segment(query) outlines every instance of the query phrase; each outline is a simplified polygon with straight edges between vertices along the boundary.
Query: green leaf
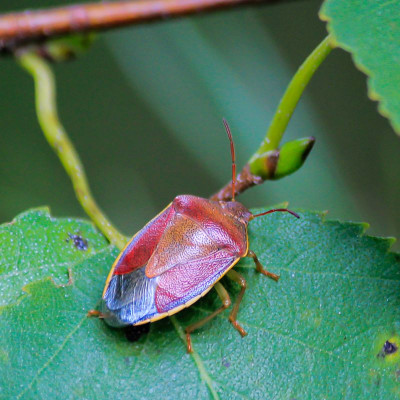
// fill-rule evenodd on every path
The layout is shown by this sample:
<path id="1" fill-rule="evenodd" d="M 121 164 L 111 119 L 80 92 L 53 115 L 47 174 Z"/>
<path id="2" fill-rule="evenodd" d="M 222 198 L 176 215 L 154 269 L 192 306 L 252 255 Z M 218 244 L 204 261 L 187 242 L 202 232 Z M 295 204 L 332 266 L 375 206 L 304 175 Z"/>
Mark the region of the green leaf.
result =
<path id="1" fill-rule="evenodd" d="M 15 218 L 11 223 L 0 226 L 0 294 L 0 306 L 12 302 L 22 293 L 21 288 L 28 283 L 49 276 L 53 276 L 57 284 L 68 283 L 68 272 L 67 268 L 71 268 L 97 252 L 107 246 L 107 241 L 96 230 L 92 224 L 84 221 L 67 218 L 63 219 L 54 219 L 49 216 L 47 207 L 24 213 Z"/>
<path id="2" fill-rule="evenodd" d="M 2 227 L 2 259 L 9 259 L 7 272 L 3 272 L 2 295 L 11 300 L 26 281 L 9 281 L 9 271 L 41 270 L 43 264 L 53 268 L 29 277 L 33 281 L 25 286 L 23 294 L 0 309 L 0 398 L 9 399 L 179 399 L 183 398 L 204 399 L 394 399 L 400 397 L 399 306 L 400 256 L 387 251 L 393 241 L 363 235 L 366 225 L 323 221 L 322 214 L 303 212 L 300 220 L 281 213 L 258 218 L 250 223 L 250 245 L 268 270 L 281 274 L 281 279 L 277 283 L 256 272 L 251 259 L 241 260 L 236 269 L 245 276 L 248 286 L 237 318 L 249 335 L 243 338 L 229 325 L 226 312 L 192 334 L 194 355 L 187 354 L 183 336 L 183 328 L 218 307 L 220 302 L 213 291 L 188 309 L 150 325 L 150 332 L 135 342 L 129 342 L 123 330 L 112 329 L 99 319 L 86 317 L 87 311 L 98 305 L 107 273 L 118 252 L 92 231 L 89 224 L 51 218 L 42 211 L 31 211 L 17 218 L 14 223 Z M 98 246 L 84 256 L 66 242 L 66 235 L 76 226 Z M 237 285 L 222 279 L 234 299 L 238 292 Z M 66 282 L 66 267 L 71 269 L 73 284 L 61 286 L 55 282 Z"/>
<path id="3" fill-rule="evenodd" d="M 328 22 L 328 30 L 332 35 L 335 44 L 352 53 L 354 61 L 357 67 L 369 76 L 368 85 L 369 98 L 380 101 L 378 108 L 381 114 L 389 118 L 394 129 L 400 134 L 400 12 L 398 1 L 354 0 L 325 0 L 320 13 L 320 17 Z"/>

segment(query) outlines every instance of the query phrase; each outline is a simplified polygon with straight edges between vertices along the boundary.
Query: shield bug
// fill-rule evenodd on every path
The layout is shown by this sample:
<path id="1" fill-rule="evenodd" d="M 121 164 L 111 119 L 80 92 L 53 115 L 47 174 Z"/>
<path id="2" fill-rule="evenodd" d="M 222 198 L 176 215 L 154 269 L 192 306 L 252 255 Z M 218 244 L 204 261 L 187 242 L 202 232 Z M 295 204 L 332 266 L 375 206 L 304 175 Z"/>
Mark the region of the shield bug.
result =
<path id="1" fill-rule="evenodd" d="M 263 268 L 255 253 L 249 249 L 248 232 L 248 224 L 253 218 L 279 211 L 289 212 L 298 218 L 298 214 L 286 209 L 273 209 L 266 212 L 254 215 L 244 206 L 235 200 L 236 169 L 234 144 L 228 124 L 223 120 L 230 141 L 232 164 L 232 201 L 214 201 L 190 195 L 179 195 L 132 238 L 114 262 L 105 284 L 101 312 L 92 311 L 88 314 L 100 316 L 112 327 L 134 326 L 156 321 L 174 314 L 196 302 L 214 287 L 223 304 L 208 316 L 186 328 L 187 348 L 188 352 L 192 351 L 190 333 L 204 324 L 231 305 L 229 294 L 219 281 L 225 275 L 241 286 L 241 290 L 228 318 L 243 338 L 247 334 L 237 321 L 239 306 L 246 289 L 246 280 L 232 268 L 242 257 L 250 257 L 254 259 L 257 271 L 277 281 L 279 277 Z"/>

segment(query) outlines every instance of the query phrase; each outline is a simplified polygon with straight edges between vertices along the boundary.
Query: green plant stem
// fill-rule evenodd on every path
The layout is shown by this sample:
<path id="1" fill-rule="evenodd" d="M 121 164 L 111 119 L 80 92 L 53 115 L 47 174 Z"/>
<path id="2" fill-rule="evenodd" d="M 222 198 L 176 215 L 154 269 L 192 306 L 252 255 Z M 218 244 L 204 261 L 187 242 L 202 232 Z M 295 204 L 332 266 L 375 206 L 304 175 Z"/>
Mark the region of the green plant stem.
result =
<path id="1" fill-rule="evenodd" d="M 24 69 L 30 73 L 34 80 L 35 86 L 35 103 L 37 115 L 39 123 L 48 142 L 55 151 L 64 167 L 72 182 L 78 200 L 85 211 L 91 219 L 112 244 L 122 249 L 129 239 L 123 235 L 112 225 L 96 203 L 90 191 L 87 181 L 83 166 L 76 151 L 65 130 L 59 120 L 56 104 L 56 92 L 54 76 L 48 63 L 42 58 L 31 51 L 27 51 L 20 54 L 18 58 L 20 64 Z"/>
<path id="2" fill-rule="evenodd" d="M 278 148 L 281 140 L 292 115 L 305 88 L 315 72 L 333 48 L 329 42 L 331 36 L 327 36 L 307 58 L 299 68 L 289 84 L 280 102 L 264 139 L 257 151 L 255 152 L 239 174 L 237 178 L 235 189 L 235 195 L 239 194 L 251 187 L 262 183 L 268 179 L 279 179 L 292 173 L 301 167 L 308 155 L 314 143 L 315 139 L 311 137 L 297 140 L 287 143 L 279 150 Z M 232 183 L 230 182 L 218 192 L 213 195 L 211 199 L 217 201 L 230 201 L 232 198 Z"/>
<path id="3" fill-rule="evenodd" d="M 333 47 L 330 43 L 330 36 L 327 36 L 315 49 L 307 58 L 299 68 L 289 84 L 280 102 L 264 139 L 259 148 L 249 161 L 250 169 L 254 160 L 263 154 L 268 151 L 277 149 L 279 145 L 288 124 L 302 94 L 308 83 L 315 72 L 331 51 Z"/>

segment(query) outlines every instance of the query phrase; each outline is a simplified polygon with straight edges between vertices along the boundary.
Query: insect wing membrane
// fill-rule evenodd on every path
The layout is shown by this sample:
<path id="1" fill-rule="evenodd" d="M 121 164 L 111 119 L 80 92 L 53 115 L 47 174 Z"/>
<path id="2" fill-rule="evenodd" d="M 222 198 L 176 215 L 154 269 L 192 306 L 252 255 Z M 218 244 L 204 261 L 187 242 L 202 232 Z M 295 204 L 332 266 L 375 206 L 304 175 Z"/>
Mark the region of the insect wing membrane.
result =
<path id="1" fill-rule="evenodd" d="M 157 313 L 154 300 L 157 283 L 158 278 L 149 279 L 145 276 L 145 266 L 123 275 L 114 275 L 111 279 L 104 297 L 103 297 L 105 309 L 103 310 L 105 315 L 109 315 L 111 318 L 106 318 L 106 322 L 113 326 L 118 326 L 130 324 L 134 324 L 142 320 L 150 318 Z"/>

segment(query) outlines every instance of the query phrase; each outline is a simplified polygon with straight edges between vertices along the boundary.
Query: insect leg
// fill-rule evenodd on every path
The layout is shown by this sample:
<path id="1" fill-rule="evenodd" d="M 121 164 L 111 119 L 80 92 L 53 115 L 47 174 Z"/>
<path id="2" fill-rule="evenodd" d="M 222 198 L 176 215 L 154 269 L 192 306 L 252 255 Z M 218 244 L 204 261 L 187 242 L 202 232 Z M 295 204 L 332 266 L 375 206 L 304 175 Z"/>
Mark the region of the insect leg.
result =
<path id="1" fill-rule="evenodd" d="M 231 269 L 227 274 L 227 277 L 237 283 L 241 286 L 241 290 L 239 294 L 231 312 L 229 316 L 229 320 L 232 324 L 239 332 L 242 337 L 246 336 L 247 332 L 241 327 L 237 321 L 237 315 L 239 310 L 239 306 L 242 300 L 244 293 L 246 289 L 246 281 L 240 274 L 235 271 Z"/>
<path id="2" fill-rule="evenodd" d="M 231 301 L 228 293 L 221 283 L 217 282 L 214 286 L 222 302 L 222 306 L 206 317 L 195 323 L 189 326 L 185 329 L 187 342 L 187 350 L 190 354 L 193 351 L 191 341 L 190 333 L 199 328 L 231 305 Z"/>
<path id="3" fill-rule="evenodd" d="M 87 314 L 87 317 L 94 317 L 101 318 L 105 318 L 105 315 L 99 311 L 95 310 L 89 310 Z"/>
<path id="4" fill-rule="evenodd" d="M 279 277 L 279 276 L 264 269 L 262 265 L 259 261 L 257 256 L 256 255 L 253 251 L 249 250 L 247 256 L 253 258 L 254 261 L 256 265 L 256 270 L 261 273 L 275 280 L 276 281 L 278 281 Z"/>

